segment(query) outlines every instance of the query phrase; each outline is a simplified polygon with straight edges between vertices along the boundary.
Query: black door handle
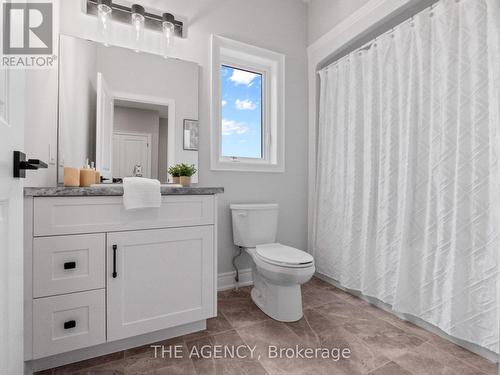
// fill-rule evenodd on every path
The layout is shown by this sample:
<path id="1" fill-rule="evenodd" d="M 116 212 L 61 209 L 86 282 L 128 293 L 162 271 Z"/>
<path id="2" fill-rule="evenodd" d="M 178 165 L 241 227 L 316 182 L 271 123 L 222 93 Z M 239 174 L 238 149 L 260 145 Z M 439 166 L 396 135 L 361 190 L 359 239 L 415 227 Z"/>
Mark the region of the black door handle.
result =
<path id="1" fill-rule="evenodd" d="M 64 329 L 68 329 L 75 328 L 76 326 L 76 322 L 75 320 L 72 320 L 64 322 Z"/>
<path id="2" fill-rule="evenodd" d="M 76 267 L 76 262 L 72 261 L 73 262 L 65 262 L 64 264 L 64 268 L 65 270 L 70 269 L 75 269 Z"/>
<path id="3" fill-rule="evenodd" d="M 113 270 L 112 277 L 115 278 L 117 277 L 116 264 L 116 258 L 117 246 L 116 244 L 112 246 L 113 252 Z"/>
<path id="4" fill-rule="evenodd" d="M 37 159 L 30 159 L 26 161 L 26 155 L 19 151 L 13 151 L 13 178 L 25 178 L 26 174 L 26 170 L 37 170 L 40 168 L 47 168 L 48 166 L 46 163 Z"/>

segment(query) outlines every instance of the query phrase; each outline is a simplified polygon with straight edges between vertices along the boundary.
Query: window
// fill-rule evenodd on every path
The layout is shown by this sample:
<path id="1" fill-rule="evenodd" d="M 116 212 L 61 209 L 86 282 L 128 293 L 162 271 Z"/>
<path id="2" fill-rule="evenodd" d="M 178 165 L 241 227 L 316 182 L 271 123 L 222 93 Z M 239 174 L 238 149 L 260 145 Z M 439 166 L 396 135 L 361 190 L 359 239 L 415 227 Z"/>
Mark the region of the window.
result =
<path id="1" fill-rule="evenodd" d="M 284 172 L 284 120 L 283 113 L 284 55 L 216 36 L 212 36 L 212 99 L 211 166 L 213 170 L 251 171 L 262 172 Z"/>
<path id="2" fill-rule="evenodd" d="M 221 157 L 262 159 L 262 144 L 263 140 L 262 117 L 262 86 L 263 74 L 256 72 L 252 72 L 222 64 L 220 73 L 221 81 Z"/>

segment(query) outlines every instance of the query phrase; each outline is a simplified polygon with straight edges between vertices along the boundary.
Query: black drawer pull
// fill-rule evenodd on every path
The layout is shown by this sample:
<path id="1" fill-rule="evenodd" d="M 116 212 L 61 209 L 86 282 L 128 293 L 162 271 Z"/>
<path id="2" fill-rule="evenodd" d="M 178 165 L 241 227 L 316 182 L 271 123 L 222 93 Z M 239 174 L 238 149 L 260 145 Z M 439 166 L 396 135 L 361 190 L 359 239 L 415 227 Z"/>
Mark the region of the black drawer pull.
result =
<path id="1" fill-rule="evenodd" d="M 72 261 L 73 262 L 65 262 L 64 265 L 64 269 L 66 270 L 71 269 L 75 269 L 76 267 L 76 262 Z"/>
<path id="2" fill-rule="evenodd" d="M 117 277 L 117 275 L 116 258 L 117 246 L 116 244 L 112 246 L 113 252 L 113 268 L 112 277 L 115 278 Z"/>
<path id="3" fill-rule="evenodd" d="M 76 322 L 75 320 L 72 320 L 64 322 L 64 329 L 68 329 L 75 328 L 76 326 Z"/>

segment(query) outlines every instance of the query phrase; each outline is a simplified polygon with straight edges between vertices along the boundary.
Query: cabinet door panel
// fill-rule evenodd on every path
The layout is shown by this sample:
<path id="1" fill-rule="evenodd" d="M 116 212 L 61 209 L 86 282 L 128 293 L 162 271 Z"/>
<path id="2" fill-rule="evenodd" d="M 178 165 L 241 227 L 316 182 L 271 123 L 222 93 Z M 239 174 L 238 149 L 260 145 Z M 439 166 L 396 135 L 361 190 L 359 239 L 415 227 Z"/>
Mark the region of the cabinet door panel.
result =
<path id="1" fill-rule="evenodd" d="M 107 316 L 108 340 L 110 341 L 154 331 L 208 318 L 213 315 L 214 269 L 213 226 L 192 227 L 113 233 L 107 234 Z M 117 277 L 112 277 L 115 270 Z"/>

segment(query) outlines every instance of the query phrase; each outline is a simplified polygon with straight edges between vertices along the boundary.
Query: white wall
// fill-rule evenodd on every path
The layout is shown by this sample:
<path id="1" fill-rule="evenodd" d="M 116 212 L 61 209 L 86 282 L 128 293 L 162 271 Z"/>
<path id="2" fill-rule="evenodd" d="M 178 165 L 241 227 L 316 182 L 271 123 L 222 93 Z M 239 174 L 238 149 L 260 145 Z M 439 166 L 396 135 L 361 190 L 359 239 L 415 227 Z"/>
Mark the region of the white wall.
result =
<path id="1" fill-rule="evenodd" d="M 323 35 L 332 29 L 362 6 L 366 4 L 369 0 L 311 0 L 308 5 L 308 43 L 309 45 L 313 43 Z"/>
<path id="2" fill-rule="evenodd" d="M 176 40 L 173 56 L 195 62 L 200 65 L 199 116 L 200 124 L 199 179 L 201 186 L 223 186 L 226 190 L 219 200 L 219 273 L 232 271 L 231 258 L 235 251 L 232 241 L 231 221 L 228 206 L 234 202 L 278 202 L 281 207 L 278 240 L 286 244 L 306 250 L 307 214 L 307 85 L 306 57 L 307 33 L 306 4 L 300 0 L 169 0 L 144 0 L 140 3 L 185 18 L 188 38 Z M 210 37 L 212 33 L 283 53 L 286 57 L 286 89 L 285 93 L 286 133 L 286 173 L 268 173 L 210 172 L 209 149 L 210 109 L 209 105 L 210 91 Z M 97 41 L 96 18 L 82 14 L 81 0 L 66 0 L 60 3 L 60 25 L 61 33 Z M 130 48 L 130 25 L 114 24 L 114 44 Z M 144 51 L 159 53 L 160 34 L 152 31 L 146 31 Z M 246 256 L 240 266 L 249 267 L 249 261 Z"/>

